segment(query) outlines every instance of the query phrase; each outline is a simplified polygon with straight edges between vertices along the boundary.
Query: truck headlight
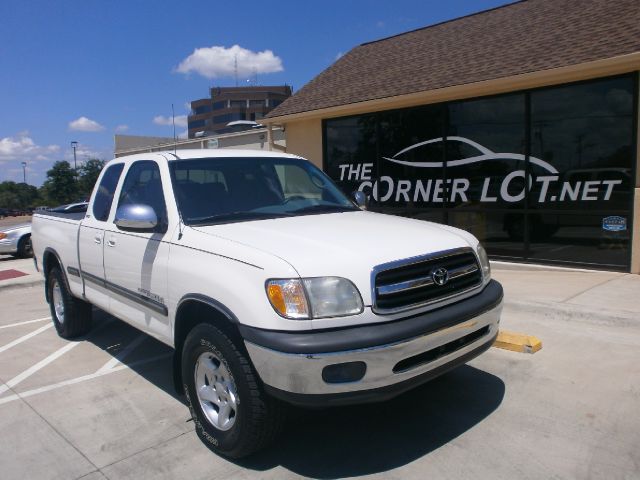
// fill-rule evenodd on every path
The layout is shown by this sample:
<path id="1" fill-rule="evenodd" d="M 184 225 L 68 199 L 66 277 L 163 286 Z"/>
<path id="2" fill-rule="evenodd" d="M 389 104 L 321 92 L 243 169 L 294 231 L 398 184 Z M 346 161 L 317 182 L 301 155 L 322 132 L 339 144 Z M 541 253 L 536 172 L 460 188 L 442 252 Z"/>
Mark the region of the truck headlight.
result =
<path id="1" fill-rule="evenodd" d="M 484 281 L 487 282 L 491 277 L 491 270 L 489 261 L 488 256 L 485 249 L 479 244 L 477 248 L 477 252 L 479 259 Z"/>
<path id="2" fill-rule="evenodd" d="M 363 311 L 363 302 L 359 291 L 351 281 L 340 277 L 317 277 L 315 278 L 269 280 L 266 285 L 267 295 L 272 306 L 280 315 L 286 318 L 297 319 L 323 318 L 358 314 Z"/>

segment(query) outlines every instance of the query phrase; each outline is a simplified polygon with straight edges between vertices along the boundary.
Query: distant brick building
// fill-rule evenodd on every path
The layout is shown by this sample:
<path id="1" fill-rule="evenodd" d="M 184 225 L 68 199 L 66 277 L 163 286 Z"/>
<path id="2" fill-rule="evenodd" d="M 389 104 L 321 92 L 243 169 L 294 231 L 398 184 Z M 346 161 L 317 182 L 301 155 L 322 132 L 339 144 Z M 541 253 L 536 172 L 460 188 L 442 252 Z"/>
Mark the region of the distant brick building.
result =
<path id="1" fill-rule="evenodd" d="M 188 136 L 191 138 L 231 132 L 232 128 L 227 127 L 228 123 L 242 120 L 259 122 L 269 112 L 289 97 L 292 93 L 290 85 L 278 86 L 225 87 L 211 87 L 210 92 L 210 98 L 195 100 L 191 102 L 191 112 L 188 118 Z"/>

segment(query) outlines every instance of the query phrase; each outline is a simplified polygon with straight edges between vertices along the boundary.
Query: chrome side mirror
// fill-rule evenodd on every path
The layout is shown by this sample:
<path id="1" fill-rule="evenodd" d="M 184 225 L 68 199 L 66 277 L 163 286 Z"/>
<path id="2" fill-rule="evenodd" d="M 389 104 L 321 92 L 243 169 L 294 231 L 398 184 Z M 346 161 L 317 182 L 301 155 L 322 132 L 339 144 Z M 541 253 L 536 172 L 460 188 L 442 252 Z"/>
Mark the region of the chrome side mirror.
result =
<path id="1" fill-rule="evenodd" d="M 147 231 L 154 231 L 158 224 L 158 219 L 154 209 L 150 206 L 142 204 L 132 204 L 123 206 L 117 209 L 115 219 L 116 226 L 124 230 Z"/>
<path id="2" fill-rule="evenodd" d="M 355 191 L 353 194 L 353 199 L 357 206 L 362 209 L 366 210 L 368 206 L 368 197 L 364 192 L 360 191 Z"/>

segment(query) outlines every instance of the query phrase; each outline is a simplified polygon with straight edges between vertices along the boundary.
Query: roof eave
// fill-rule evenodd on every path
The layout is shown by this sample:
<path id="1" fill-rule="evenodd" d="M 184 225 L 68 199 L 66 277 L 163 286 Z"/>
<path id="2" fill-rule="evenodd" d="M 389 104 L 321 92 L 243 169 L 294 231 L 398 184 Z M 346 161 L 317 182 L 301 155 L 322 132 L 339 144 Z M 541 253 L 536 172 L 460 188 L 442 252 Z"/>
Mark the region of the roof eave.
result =
<path id="1" fill-rule="evenodd" d="M 640 51 L 629 54 L 572 65 L 526 73 L 471 83 L 457 85 L 403 95 L 382 98 L 277 116 L 261 119 L 261 123 L 275 125 L 296 121 L 345 116 L 375 111 L 402 108 L 420 104 L 425 104 L 476 97 L 560 84 L 601 77 L 627 73 L 640 70 Z"/>

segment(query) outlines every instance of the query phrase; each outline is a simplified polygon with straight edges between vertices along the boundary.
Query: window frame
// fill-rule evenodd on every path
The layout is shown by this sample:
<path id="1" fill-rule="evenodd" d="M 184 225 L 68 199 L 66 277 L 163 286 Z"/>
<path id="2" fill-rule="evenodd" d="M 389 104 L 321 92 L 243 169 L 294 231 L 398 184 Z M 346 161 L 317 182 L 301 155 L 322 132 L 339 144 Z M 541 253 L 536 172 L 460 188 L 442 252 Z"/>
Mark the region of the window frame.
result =
<path id="1" fill-rule="evenodd" d="M 118 187 L 124 171 L 125 164 L 121 162 L 120 163 L 116 163 L 106 166 L 99 183 L 97 184 L 95 193 L 92 201 L 91 212 L 95 220 L 101 222 L 108 222 L 112 210 L 114 205 L 115 194 L 118 193 Z M 119 169 L 120 170 L 117 175 L 110 201 L 109 206 L 106 212 L 106 216 L 104 219 L 99 217 L 96 213 L 95 209 L 96 207 L 96 201 L 100 192 L 100 188 L 105 180 L 105 179 L 110 172 L 110 170 Z"/>

